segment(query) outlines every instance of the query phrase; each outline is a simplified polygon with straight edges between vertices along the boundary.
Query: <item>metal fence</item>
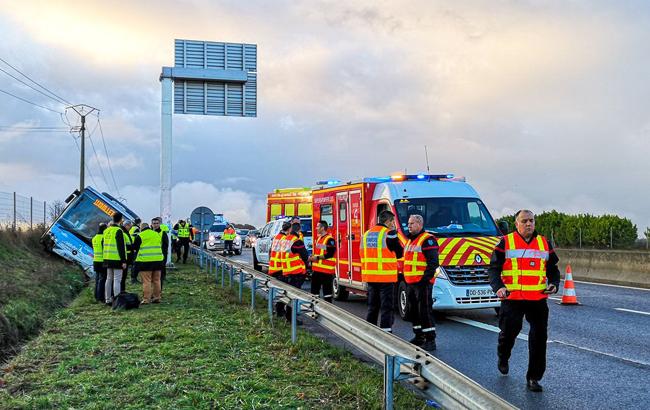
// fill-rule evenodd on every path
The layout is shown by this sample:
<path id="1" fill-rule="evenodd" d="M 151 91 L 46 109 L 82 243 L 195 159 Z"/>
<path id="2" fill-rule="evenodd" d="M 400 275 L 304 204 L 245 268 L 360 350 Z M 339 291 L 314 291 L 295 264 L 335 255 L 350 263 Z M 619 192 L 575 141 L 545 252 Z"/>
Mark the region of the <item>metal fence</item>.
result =
<path id="1" fill-rule="evenodd" d="M 30 197 L 19 195 L 15 192 L 0 192 L 0 227 L 14 229 L 33 229 L 41 226 L 45 226 L 47 222 L 47 203 Z"/>
<path id="2" fill-rule="evenodd" d="M 316 296 L 277 280 L 263 273 L 256 271 L 242 263 L 233 261 L 196 247 L 192 247 L 192 254 L 196 261 L 208 274 L 213 275 L 217 286 L 225 287 L 228 280 L 228 287 L 238 287 L 239 303 L 244 303 L 243 292 L 244 286 L 251 288 L 250 307 L 254 309 L 257 294 L 266 296 L 268 302 L 267 309 L 272 321 L 274 300 L 281 299 L 292 306 L 292 342 L 297 340 L 297 315 L 307 315 L 322 326 L 353 345 L 384 367 L 384 398 L 383 409 L 393 410 L 393 382 L 400 380 L 409 380 L 421 388 L 421 392 L 427 399 L 427 405 L 436 408 L 463 409 L 513 409 L 517 408 L 420 348 L 401 339 L 330 303 L 324 302 Z"/>

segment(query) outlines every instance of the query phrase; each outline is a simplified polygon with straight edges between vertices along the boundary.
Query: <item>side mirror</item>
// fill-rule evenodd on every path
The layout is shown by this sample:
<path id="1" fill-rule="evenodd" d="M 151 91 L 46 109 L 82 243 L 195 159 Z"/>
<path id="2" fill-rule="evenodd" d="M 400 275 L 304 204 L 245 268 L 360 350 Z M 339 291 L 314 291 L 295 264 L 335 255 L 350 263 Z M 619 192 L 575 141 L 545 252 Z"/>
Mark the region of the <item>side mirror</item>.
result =
<path id="1" fill-rule="evenodd" d="M 509 233 L 509 226 L 507 221 L 499 221 L 498 223 L 498 227 L 502 234 L 505 235 Z"/>

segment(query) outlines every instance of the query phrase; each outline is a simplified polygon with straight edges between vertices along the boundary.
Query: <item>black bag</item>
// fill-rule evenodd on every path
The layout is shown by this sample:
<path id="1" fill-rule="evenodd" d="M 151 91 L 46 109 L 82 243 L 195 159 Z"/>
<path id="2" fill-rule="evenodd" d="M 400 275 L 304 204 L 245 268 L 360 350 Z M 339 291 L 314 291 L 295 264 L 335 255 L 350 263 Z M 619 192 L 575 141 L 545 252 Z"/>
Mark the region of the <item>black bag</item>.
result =
<path id="1" fill-rule="evenodd" d="M 122 292 L 114 299 L 112 307 L 113 310 L 120 309 L 130 310 L 131 309 L 139 308 L 140 304 L 140 299 L 138 295 L 133 293 Z"/>

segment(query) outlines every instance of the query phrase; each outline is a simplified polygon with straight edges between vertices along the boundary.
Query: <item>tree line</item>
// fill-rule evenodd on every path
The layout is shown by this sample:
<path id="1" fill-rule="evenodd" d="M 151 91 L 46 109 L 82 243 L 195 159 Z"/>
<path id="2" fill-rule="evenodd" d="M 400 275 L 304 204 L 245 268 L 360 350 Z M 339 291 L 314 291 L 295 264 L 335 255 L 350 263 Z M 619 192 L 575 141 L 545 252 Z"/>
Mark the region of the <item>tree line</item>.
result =
<path id="1" fill-rule="evenodd" d="M 614 215 L 598 215 L 583 214 L 573 215 L 551 210 L 535 216 L 537 232 L 552 240 L 555 247 L 576 247 L 599 248 L 612 248 L 617 249 L 634 247 L 638 236 L 637 226 L 629 219 Z M 507 221 L 510 231 L 515 230 L 514 223 L 515 219 L 514 214 L 499 218 L 498 221 Z"/>

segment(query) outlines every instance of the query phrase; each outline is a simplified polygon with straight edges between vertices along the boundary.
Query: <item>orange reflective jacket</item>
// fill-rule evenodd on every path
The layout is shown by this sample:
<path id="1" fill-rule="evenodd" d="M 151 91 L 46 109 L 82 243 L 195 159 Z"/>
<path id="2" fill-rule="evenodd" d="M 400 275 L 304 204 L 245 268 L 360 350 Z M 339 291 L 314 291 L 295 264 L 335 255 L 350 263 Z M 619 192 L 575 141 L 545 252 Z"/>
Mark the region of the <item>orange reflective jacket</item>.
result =
<path id="1" fill-rule="evenodd" d="M 411 284 L 418 283 L 424 275 L 427 264 L 425 256 L 422 250 L 422 245 L 429 239 L 435 238 L 424 230 L 419 236 L 414 239 L 409 239 L 405 246 L 404 255 L 404 279 L 406 283 Z M 431 279 L 432 285 L 435 281 L 435 277 Z"/>
<path id="2" fill-rule="evenodd" d="M 549 297 L 541 292 L 547 287 L 546 266 L 549 256 L 549 248 L 547 240 L 540 234 L 528 244 L 518 233 L 514 232 L 509 234 L 504 237 L 505 245 L 505 260 L 501 275 L 503 282 L 510 293 L 507 299 L 514 300 L 540 300 Z"/>
<path id="3" fill-rule="evenodd" d="M 361 244 L 362 281 L 373 283 L 377 282 L 382 283 L 393 283 L 397 282 L 397 259 L 395 253 L 389 250 L 387 246 L 386 239 L 389 229 L 383 226 L 377 225 L 364 233 Z"/>
<path id="4" fill-rule="evenodd" d="M 333 257 L 328 259 L 321 259 L 316 261 L 312 263 L 312 271 L 319 272 L 334 275 L 336 270 L 336 259 L 337 258 Z M 323 236 L 318 238 L 314 246 L 314 250 L 313 252 L 314 256 L 320 256 L 324 257 L 327 251 L 327 242 L 334 239 L 330 234 L 326 234 Z"/>

